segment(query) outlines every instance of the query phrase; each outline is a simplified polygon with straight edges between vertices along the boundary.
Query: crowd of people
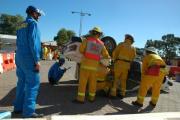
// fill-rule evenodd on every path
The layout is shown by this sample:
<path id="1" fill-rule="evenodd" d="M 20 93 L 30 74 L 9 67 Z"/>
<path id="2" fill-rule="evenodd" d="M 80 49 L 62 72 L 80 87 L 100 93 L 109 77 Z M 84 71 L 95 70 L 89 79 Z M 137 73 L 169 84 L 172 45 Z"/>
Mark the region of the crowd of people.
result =
<path id="1" fill-rule="evenodd" d="M 55 49 L 51 49 L 50 47 L 46 46 L 43 44 L 42 43 L 42 47 L 41 56 L 42 60 L 58 60 L 59 57 L 60 59 L 61 54 L 59 50 L 57 48 Z"/>
<path id="2" fill-rule="evenodd" d="M 126 95 L 126 85 L 127 77 L 131 62 L 133 61 L 136 56 L 136 50 L 133 44 L 135 42 L 133 36 L 126 33 L 124 41 L 119 44 L 115 49 L 111 57 L 103 43 L 100 39 L 102 35 L 102 31 L 99 27 L 95 27 L 89 31 L 90 36 L 84 38 L 80 46 L 79 50 L 83 57 L 80 63 L 80 68 L 79 83 L 77 93 L 77 97 L 73 101 L 73 103 L 84 104 L 86 95 L 89 102 L 94 102 L 96 94 L 98 87 L 97 79 L 101 78 L 105 79 L 105 74 L 98 74 L 100 69 L 106 69 L 106 73 L 111 70 L 101 64 L 100 61 L 102 59 L 112 59 L 114 66 L 113 70 L 114 74 L 114 79 L 111 84 L 113 85 L 105 84 L 104 90 L 109 86 L 109 97 L 112 98 L 120 97 L 122 100 Z M 17 69 L 16 71 L 18 79 L 16 91 L 16 97 L 14 103 L 14 114 L 22 114 L 26 118 L 34 118 L 43 117 L 43 115 L 35 112 L 36 99 L 38 94 L 38 90 L 40 85 L 40 73 L 39 75 L 40 65 L 41 51 L 40 32 L 37 23 L 39 18 L 42 14 L 41 10 L 40 10 L 33 6 L 29 6 L 26 10 L 27 16 L 26 21 L 21 24 L 26 24 L 26 27 L 18 30 L 17 35 L 17 42 L 16 61 Z M 132 102 L 131 104 L 139 107 L 143 107 L 143 102 L 149 88 L 152 87 L 152 95 L 150 103 L 151 106 L 155 107 L 158 101 L 159 96 L 160 92 L 160 88 L 165 75 L 166 75 L 166 64 L 162 59 L 157 53 L 154 47 L 145 48 L 144 57 L 142 63 L 142 74 L 140 86 L 137 97 L 137 100 Z M 58 63 L 56 63 L 51 67 L 48 75 L 50 84 L 55 84 L 62 76 L 67 69 L 58 69 L 65 61 L 61 58 Z M 43 50 L 43 59 L 46 59 L 48 51 L 45 47 Z M 52 72 L 56 71 L 56 75 Z M 88 92 L 86 92 L 86 88 L 88 88 Z M 88 93 L 88 95 L 85 94 Z"/>

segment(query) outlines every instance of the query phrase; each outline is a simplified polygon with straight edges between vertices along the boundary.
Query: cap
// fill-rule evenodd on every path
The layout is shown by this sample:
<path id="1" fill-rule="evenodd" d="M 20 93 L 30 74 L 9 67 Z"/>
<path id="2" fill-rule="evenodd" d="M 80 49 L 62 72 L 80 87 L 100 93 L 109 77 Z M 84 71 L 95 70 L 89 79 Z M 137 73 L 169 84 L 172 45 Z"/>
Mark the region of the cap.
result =
<path id="1" fill-rule="evenodd" d="M 125 34 L 125 39 L 129 39 L 133 42 L 131 43 L 134 43 L 134 39 L 132 35 L 128 34 Z"/>
<path id="2" fill-rule="evenodd" d="M 26 10 L 26 13 L 29 14 L 32 12 L 36 12 L 37 13 L 41 16 L 41 15 L 45 15 L 45 13 L 41 10 L 33 6 L 28 6 Z"/>
<path id="3" fill-rule="evenodd" d="M 59 60 L 59 64 L 63 65 L 65 63 L 65 59 L 64 58 L 60 58 Z"/>

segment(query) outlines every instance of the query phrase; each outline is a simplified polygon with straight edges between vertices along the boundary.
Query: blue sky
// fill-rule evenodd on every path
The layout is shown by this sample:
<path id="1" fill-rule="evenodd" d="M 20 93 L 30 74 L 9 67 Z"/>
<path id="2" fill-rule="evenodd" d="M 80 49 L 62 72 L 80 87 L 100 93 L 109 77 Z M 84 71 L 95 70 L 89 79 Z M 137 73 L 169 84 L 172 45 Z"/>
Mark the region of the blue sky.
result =
<path id="1" fill-rule="evenodd" d="M 0 13 L 5 13 L 13 15 L 19 14 L 26 17 L 25 10 L 28 5 L 33 5 L 43 10 L 47 15 L 40 18 L 39 25 L 42 36 L 42 41 L 46 41 L 53 40 L 54 37 L 61 28 L 65 28 L 74 31 L 79 36 L 79 26 L 80 18 L 79 14 L 72 14 L 71 11 L 80 11 L 87 12 L 93 14 L 90 16 L 84 16 L 82 24 L 82 34 L 85 34 L 91 29 L 95 26 L 99 26 L 103 30 L 104 34 L 112 37 L 116 40 L 117 43 L 121 42 L 124 38 L 124 34 L 128 33 L 133 35 L 135 39 L 135 43 L 134 44 L 136 47 L 143 48 L 145 44 L 147 39 L 161 39 L 162 35 L 172 33 L 176 36 L 180 37 L 180 0 L 0 0 Z"/>

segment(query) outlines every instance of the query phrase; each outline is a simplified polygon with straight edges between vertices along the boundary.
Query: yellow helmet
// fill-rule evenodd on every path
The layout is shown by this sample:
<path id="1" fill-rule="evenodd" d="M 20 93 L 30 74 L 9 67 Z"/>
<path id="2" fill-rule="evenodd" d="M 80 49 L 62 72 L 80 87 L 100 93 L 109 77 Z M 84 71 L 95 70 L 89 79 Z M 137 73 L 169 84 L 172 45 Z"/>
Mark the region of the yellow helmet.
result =
<path id="1" fill-rule="evenodd" d="M 95 31 L 99 33 L 102 33 L 102 31 L 100 27 L 95 27 L 90 31 Z"/>

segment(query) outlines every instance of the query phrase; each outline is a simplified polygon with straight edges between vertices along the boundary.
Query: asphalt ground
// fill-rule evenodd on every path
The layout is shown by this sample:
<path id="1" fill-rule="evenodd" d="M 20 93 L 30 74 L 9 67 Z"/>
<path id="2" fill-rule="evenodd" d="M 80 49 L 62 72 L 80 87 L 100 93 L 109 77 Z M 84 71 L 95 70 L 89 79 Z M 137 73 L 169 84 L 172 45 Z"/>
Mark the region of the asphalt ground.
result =
<path id="1" fill-rule="evenodd" d="M 41 83 L 38 97 L 37 101 L 37 105 L 36 112 L 39 113 L 43 113 L 48 119 L 52 115 L 109 115 L 132 114 L 146 113 L 169 112 L 176 112 L 180 111 L 180 83 L 173 81 L 173 86 L 170 87 L 170 93 L 161 93 L 157 106 L 153 109 L 149 104 L 150 99 L 150 95 L 147 95 L 144 102 L 144 106 L 140 109 L 131 105 L 132 101 L 136 100 L 137 92 L 128 92 L 127 97 L 122 100 L 120 99 L 112 99 L 98 95 L 97 94 L 95 102 L 91 103 L 86 100 L 84 104 L 76 104 L 71 101 L 76 98 L 77 92 L 77 85 L 78 81 L 74 78 L 75 73 L 76 63 L 71 61 L 66 61 L 64 67 L 72 67 L 65 74 L 61 80 L 59 85 L 55 86 L 48 85 L 47 75 L 48 77 L 48 71 L 50 67 L 55 61 L 41 61 L 41 69 L 40 73 L 41 77 Z M 13 111 L 12 103 L 15 97 L 16 82 L 16 73 L 15 69 L 10 71 L 0 74 L 0 111 Z M 13 118 L 17 118 L 22 117 L 21 115 L 17 116 L 18 115 L 12 115 Z"/>

